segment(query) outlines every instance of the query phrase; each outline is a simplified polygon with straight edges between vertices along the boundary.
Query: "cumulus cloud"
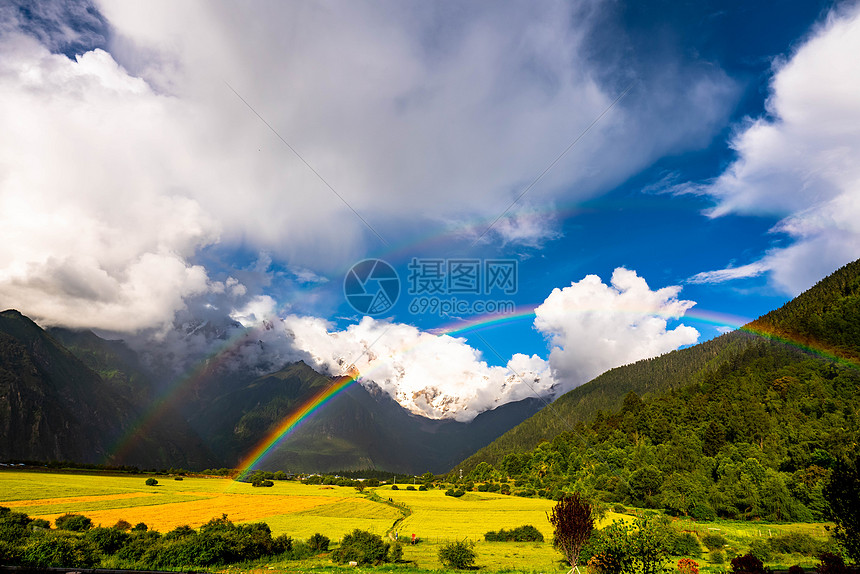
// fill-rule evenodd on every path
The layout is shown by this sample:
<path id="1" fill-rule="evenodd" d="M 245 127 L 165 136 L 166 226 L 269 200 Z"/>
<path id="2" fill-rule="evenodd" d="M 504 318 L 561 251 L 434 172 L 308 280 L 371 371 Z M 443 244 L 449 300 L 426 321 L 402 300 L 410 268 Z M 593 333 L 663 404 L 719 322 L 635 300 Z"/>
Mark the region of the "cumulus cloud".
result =
<path id="1" fill-rule="evenodd" d="M 330 374 L 345 374 L 352 365 L 361 373 L 361 381 L 375 383 L 411 412 L 430 418 L 452 418 L 462 421 L 470 420 L 480 413 L 511 401 L 552 394 L 554 382 L 547 363 L 538 356 L 514 355 L 506 367 L 488 366 L 477 350 L 468 345 L 465 339 L 427 333 L 409 325 L 376 320 L 368 317 L 342 331 L 331 330 L 331 325 L 322 319 L 290 315 L 284 319 L 283 324 L 295 348 L 305 351 L 310 365 Z"/>
<path id="2" fill-rule="evenodd" d="M 708 215 L 718 217 L 730 214 L 778 216 L 782 218 L 772 231 L 776 234 L 786 234 L 791 240 L 790 246 L 773 248 L 758 261 L 740 267 L 701 273 L 693 277 L 693 282 L 719 282 L 768 272 L 774 284 L 789 294 L 796 294 L 811 286 L 816 280 L 860 255 L 860 134 L 860 62 L 854 55 L 860 52 L 860 10 L 855 6 L 847 10 L 834 12 L 790 58 L 777 63 L 767 105 L 768 117 L 748 120 L 731 142 L 738 157 L 713 183 L 696 188 L 698 192 L 712 195 L 718 202 Z"/>
<path id="3" fill-rule="evenodd" d="M 129 76 L 104 50 L 89 51 L 73 60 L 52 53 L 26 35 L 6 34 L 0 37 L 0 48 L 5 55 L 0 65 L 0 129 L 3 133 L 0 148 L 0 300 L 46 323 L 127 331 L 167 326 L 187 298 L 202 294 L 211 289 L 206 269 L 188 262 L 198 249 L 218 239 L 219 225 L 185 192 L 192 177 L 181 157 L 162 144 L 164 140 L 183 141 L 172 125 L 171 116 L 188 110 L 174 99 L 155 95 L 143 80 Z"/>
<path id="4" fill-rule="evenodd" d="M 424 4 L 334 2 L 176 3 L 164 1 L 101 3 L 97 12 L 87 2 L 48 4 L 28 19 L 8 9 L 0 33 L 0 94 L 5 102 L 0 115 L 0 299 L 49 323 L 119 329 L 119 308 L 138 310 L 149 299 L 152 309 L 128 315 L 127 331 L 169 324 L 191 297 L 207 292 L 210 272 L 194 262 L 202 247 L 215 244 L 269 252 L 278 263 L 322 276 L 363 254 L 374 237 L 348 208 L 227 88 L 227 81 L 382 235 L 396 239 L 445 231 L 453 221 L 492 220 L 595 119 L 638 71 L 594 60 L 582 47 L 596 26 L 600 3 L 514 3 Z M 735 86 L 717 69 L 672 67 L 660 81 L 633 91 L 528 193 L 540 205 L 584 199 L 605 191 L 663 154 L 705 144 L 731 106 Z M 558 235 L 526 206 L 518 206 L 491 233 L 507 242 L 536 246 Z M 153 286 L 130 283 L 137 265 L 157 272 L 170 298 Z M 670 109 L 674 121 L 662 121 Z"/>
<path id="5" fill-rule="evenodd" d="M 668 320 L 681 318 L 695 303 L 678 299 L 680 286 L 671 286 L 652 291 L 645 280 L 634 271 L 618 267 L 613 273 L 610 284 L 604 284 L 598 276 L 590 275 L 562 289 L 555 288 L 544 302 L 535 309 L 535 327 L 546 336 L 552 346 L 549 361 L 555 380 L 566 390 L 582 384 L 611 368 L 662 354 L 697 341 L 700 333 L 695 329 L 682 324 L 668 330 Z"/>

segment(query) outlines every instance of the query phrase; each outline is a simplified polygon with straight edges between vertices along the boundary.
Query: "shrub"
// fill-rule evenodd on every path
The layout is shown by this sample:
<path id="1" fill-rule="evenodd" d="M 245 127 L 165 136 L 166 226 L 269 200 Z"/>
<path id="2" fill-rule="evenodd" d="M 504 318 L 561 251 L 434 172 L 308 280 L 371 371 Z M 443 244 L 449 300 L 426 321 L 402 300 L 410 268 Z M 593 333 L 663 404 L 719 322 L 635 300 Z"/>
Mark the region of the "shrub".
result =
<path id="1" fill-rule="evenodd" d="M 844 574 L 848 571 L 846 567 L 842 556 L 826 552 L 819 556 L 820 563 L 816 567 L 818 574 Z"/>
<path id="2" fill-rule="evenodd" d="M 179 476 L 177 476 L 173 479 L 176 481 L 182 481 L 183 479 L 183 477 Z"/>
<path id="3" fill-rule="evenodd" d="M 474 544 L 470 542 L 465 542 L 455 541 L 444 545 L 438 552 L 438 556 L 443 565 L 449 568 L 462 569 L 471 568 L 474 564 L 476 555 L 473 549 Z"/>
<path id="4" fill-rule="evenodd" d="M 697 538 L 692 534 L 684 532 L 685 533 L 673 533 L 668 541 L 669 549 L 669 554 L 676 556 L 687 556 L 697 558 L 702 556 L 702 550 Z"/>
<path id="5" fill-rule="evenodd" d="M 148 526 L 144 523 L 142 522 L 138 522 L 132 529 L 132 531 L 146 531 L 148 530 Z"/>
<path id="6" fill-rule="evenodd" d="M 147 479 L 146 478 L 145 484 L 148 486 L 155 486 L 159 483 L 158 482 L 155 478 L 151 478 L 151 477 Z"/>
<path id="7" fill-rule="evenodd" d="M 498 531 L 492 531 L 485 533 L 484 537 L 486 541 L 508 541 L 525 542 L 532 541 L 543 542 L 544 538 L 541 532 L 531 525 L 525 525 L 513 529 L 509 531 L 502 529 Z"/>
<path id="8" fill-rule="evenodd" d="M 402 561 L 403 553 L 403 545 L 399 542 L 395 542 L 392 547 L 391 554 L 391 559 L 390 557 L 391 562 L 397 563 Z"/>
<path id="9" fill-rule="evenodd" d="M 31 523 L 30 517 L 23 513 L 9 511 L 7 509 L 0 517 L 0 541 L 8 542 L 14 545 L 28 536 L 28 528 Z"/>
<path id="10" fill-rule="evenodd" d="M 754 540 L 750 543 L 749 550 L 749 554 L 754 556 L 764 562 L 768 562 L 774 559 L 774 553 L 771 547 L 766 540 Z"/>
<path id="11" fill-rule="evenodd" d="M 34 519 L 30 521 L 29 525 L 30 529 L 50 529 L 51 527 L 49 522 L 45 519 Z"/>
<path id="12" fill-rule="evenodd" d="M 283 534 L 278 536 L 273 539 L 272 548 L 272 553 L 277 554 L 290 553 L 293 549 L 293 539 L 289 535 Z"/>
<path id="13" fill-rule="evenodd" d="M 37 538 L 24 548 L 23 560 L 28 566 L 43 567 L 58 567 L 91 568 L 100 562 L 96 549 L 92 543 L 79 537 L 67 535 L 50 535 Z"/>
<path id="14" fill-rule="evenodd" d="M 465 493 L 465 491 L 461 490 L 448 489 L 445 493 L 446 496 L 457 497 L 462 497 Z"/>
<path id="15" fill-rule="evenodd" d="M 622 514 L 626 512 L 626 508 L 622 505 L 620 504 L 616 504 L 612 507 L 612 511 L 616 513 Z"/>
<path id="16" fill-rule="evenodd" d="M 414 486 L 410 485 L 405 489 L 408 491 L 414 491 L 417 489 Z"/>
<path id="17" fill-rule="evenodd" d="M 735 557 L 731 561 L 731 571 L 736 574 L 738 573 L 753 574 L 763 574 L 765 571 L 762 561 L 752 554 L 745 554 L 747 555 Z"/>
<path id="18" fill-rule="evenodd" d="M 132 525 L 128 522 L 124 520 L 120 519 L 113 527 L 114 529 L 122 531 L 127 531 L 131 529 Z"/>
<path id="19" fill-rule="evenodd" d="M 399 490 L 399 487 L 395 484 L 393 484 L 391 488 L 391 490 Z"/>
<path id="20" fill-rule="evenodd" d="M 266 479 L 257 479 L 252 482 L 252 487 L 272 487 L 274 486 L 274 482 L 270 480 Z"/>
<path id="21" fill-rule="evenodd" d="M 55 519 L 55 526 L 59 529 L 77 532 L 83 532 L 90 529 L 92 526 L 92 520 L 84 515 L 67 513 Z"/>
<path id="22" fill-rule="evenodd" d="M 678 561 L 677 566 L 677 570 L 682 574 L 699 574 L 699 570 L 698 565 L 694 560 L 687 558 L 683 558 Z"/>
<path id="23" fill-rule="evenodd" d="M 144 555 L 149 548 L 157 543 L 161 537 L 159 533 L 154 531 L 138 530 L 132 529 L 130 536 L 127 542 L 117 553 L 117 557 L 132 562 L 139 561 Z"/>
<path id="24" fill-rule="evenodd" d="M 325 552 L 329 550 L 330 539 L 327 537 L 319 533 L 316 533 L 310 537 L 307 542 L 309 549 L 317 553 Z"/>
<path id="25" fill-rule="evenodd" d="M 783 535 L 777 536 L 769 539 L 768 543 L 775 552 L 785 554 L 798 554 L 808 556 L 817 556 L 821 551 L 820 544 L 807 534 L 799 533 L 788 533 Z"/>
<path id="26" fill-rule="evenodd" d="M 19 546 L 9 542 L 4 541 L 0 541 L 0 564 L 5 565 L 16 565 L 21 563 L 23 556 L 23 549 Z"/>
<path id="27" fill-rule="evenodd" d="M 85 536 L 85 539 L 89 540 L 98 548 L 101 553 L 108 555 L 112 555 L 119 551 L 128 541 L 130 535 L 122 531 L 113 528 L 97 527 L 88 531 Z"/>
<path id="28" fill-rule="evenodd" d="M 695 505 L 690 511 L 690 515 L 693 519 L 703 521 L 712 521 L 716 519 L 716 514 L 714 510 L 710 507 L 706 505 Z"/>
<path id="29" fill-rule="evenodd" d="M 377 564 L 388 561 L 388 557 L 390 545 L 383 542 L 381 536 L 355 528 L 353 532 L 344 536 L 339 547 L 332 554 L 332 560 L 342 564 L 353 561 L 359 564 Z"/>
<path id="30" fill-rule="evenodd" d="M 724 564 L 725 560 L 725 554 L 720 550 L 710 552 L 709 561 L 711 564 L 720 565 Z"/>
<path id="31" fill-rule="evenodd" d="M 715 533 L 709 533 L 702 537 L 702 544 L 711 551 L 722 549 L 727 543 L 726 538 L 719 534 Z"/>
<path id="32" fill-rule="evenodd" d="M 418 488 L 419 491 L 426 491 L 428 490 L 426 485 L 420 485 Z"/>

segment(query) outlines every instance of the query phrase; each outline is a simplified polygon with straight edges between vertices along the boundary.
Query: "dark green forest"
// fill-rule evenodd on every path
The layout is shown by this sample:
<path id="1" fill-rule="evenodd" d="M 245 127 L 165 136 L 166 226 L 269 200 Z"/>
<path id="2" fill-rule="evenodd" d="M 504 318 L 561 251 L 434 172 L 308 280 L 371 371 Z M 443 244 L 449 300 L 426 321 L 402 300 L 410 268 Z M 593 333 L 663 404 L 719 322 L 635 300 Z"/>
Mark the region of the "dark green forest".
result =
<path id="1" fill-rule="evenodd" d="M 513 493 L 559 498 L 566 492 L 581 492 L 593 500 L 655 508 L 700 519 L 731 518 L 802 521 L 827 519 L 828 509 L 821 492 L 833 467 L 857 453 L 860 381 L 860 261 L 845 266 L 796 299 L 738 331 L 697 346 L 613 370 L 567 394 L 463 463 L 471 480 L 507 480 Z"/>

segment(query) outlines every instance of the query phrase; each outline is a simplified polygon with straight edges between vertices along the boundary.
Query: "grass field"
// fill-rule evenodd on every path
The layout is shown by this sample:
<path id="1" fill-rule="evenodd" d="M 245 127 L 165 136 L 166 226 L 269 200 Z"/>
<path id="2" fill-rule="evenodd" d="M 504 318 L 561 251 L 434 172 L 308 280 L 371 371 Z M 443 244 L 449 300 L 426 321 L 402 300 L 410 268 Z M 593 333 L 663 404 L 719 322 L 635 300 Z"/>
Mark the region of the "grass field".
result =
<path id="1" fill-rule="evenodd" d="M 276 535 L 286 533 L 302 539 L 320 531 L 335 540 L 356 527 L 383 535 L 402 514 L 396 509 L 369 501 L 352 488 L 324 486 L 308 486 L 290 481 L 277 481 L 272 488 L 254 488 L 250 485 L 220 478 L 186 478 L 180 481 L 165 477 L 154 487 L 145 486 L 146 476 L 67 474 L 18 471 L 2 471 L 0 475 L 0 504 L 35 517 L 51 521 L 66 512 L 85 513 L 96 525 L 111 526 L 121 519 L 134 524 L 141 522 L 158 531 L 165 532 L 182 525 L 197 527 L 225 513 L 235 523 L 265 521 Z"/>
<path id="2" fill-rule="evenodd" d="M 523 498 L 491 493 L 470 492 L 459 498 L 445 496 L 443 490 L 411 491 L 384 486 L 372 490 L 379 498 L 375 500 L 348 487 L 302 485 L 292 481 L 276 481 L 272 488 L 259 488 L 221 478 L 186 478 L 180 482 L 170 477 L 158 477 L 158 486 L 146 487 L 144 475 L 108 475 L 0 470 L 0 505 L 52 521 L 65 512 L 83 513 L 99 525 L 111 526 L 121 519 L 134 524 L 141 522 L 162 533 L 185 524 L 195 528 L 225 513 L 235 523 L 266 521 L 275 535 L 285 533 L 302 540 L 319 531 L 335 542 L 356 527 L 382 535 L 397 533 L 404 544 L 404 558 L 422 569 L 442 569 L 436 553 L 448 541 L 469 539 L 474 542 L 478 566 L 485 571 L 563 572 L 567 570 L 559 561 L 560 555 L 551 547 L 552 530 L 546 515 L 555 502 L 543 499 Z M 792 532 L 803 532 L 821 540 L 827 536 L 824 524 L 765 524 L 746 522 L 697 523 L 689 520 L 675 520 L 676 529 L 703 534 L 715 530 L 727 538 L 726 559 L 746 552 L 752 540 Z M 543 533 L 546 543 L 484 542 L 483 535 L 490 530 L 510 529 L 530 523 Z M 330 571 L 331 562 L 324 557 L 300 563 L 290 562 L 230 567 L 229 572 L 310 571 Z M 788 566 L 799 563 L 809 569 L 816 561 L 807 557 L 783 556 L 770 566 Z M 715 573 L 728 566 L 710 565 L 707 552 L 699 561 L 703 572 Z M 609 513 L 598 526 L 617 520 L 633 521 L 633 516 Z M 390 500 L 409 509 L 408 516 L 384 501 Z M 401 565 L 374 571 L 401 572 L 409 568 Z M 407 544 L 413 533 L 418 537 L 418 545 Z"/>

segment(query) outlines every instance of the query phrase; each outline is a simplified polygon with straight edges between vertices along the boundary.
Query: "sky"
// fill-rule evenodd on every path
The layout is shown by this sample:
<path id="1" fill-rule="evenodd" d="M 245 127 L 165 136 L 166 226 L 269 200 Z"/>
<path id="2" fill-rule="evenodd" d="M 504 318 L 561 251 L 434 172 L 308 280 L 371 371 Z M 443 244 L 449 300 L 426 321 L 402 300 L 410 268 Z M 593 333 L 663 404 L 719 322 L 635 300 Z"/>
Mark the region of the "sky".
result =
<path id="1" fill-rule="evenodd" d="M 229 347 L 225 368 L 262 372 L 299 359 L 330 375 L 356 370 L 412 411 L 429 417 L 468 420 L 491 407 L 536 395 L 551 399 L 614 367 L 708 340 L 778 307 L 860 254 L 860 10 L 854 2 L 578 2 L 257 1 L 244 3 L 141 1 L 6 2 L 0 12 L 0 308 L 17 308 L 44 326 L 92 329 L 104 337 L 123 338 L 176 376 Z"/>

